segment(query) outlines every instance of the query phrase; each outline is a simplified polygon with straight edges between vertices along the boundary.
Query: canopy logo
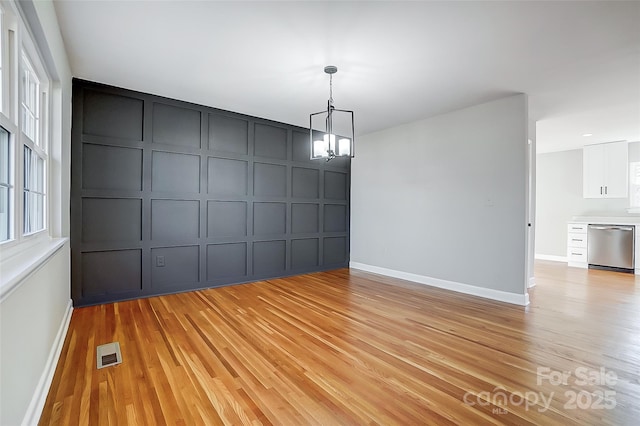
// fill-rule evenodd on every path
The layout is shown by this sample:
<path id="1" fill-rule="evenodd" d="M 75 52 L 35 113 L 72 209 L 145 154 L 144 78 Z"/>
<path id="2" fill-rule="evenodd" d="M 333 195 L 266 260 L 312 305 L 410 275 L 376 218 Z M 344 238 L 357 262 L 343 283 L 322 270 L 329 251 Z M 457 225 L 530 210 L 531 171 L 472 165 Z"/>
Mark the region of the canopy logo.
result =
<path id="1" fill-rule="evenodd" d="M 493 406 L 492 410 L 494 414 L 508 414 L 508 407 L 524 406 L 525 410 L 535 409 L 539 412 L 546 412 L 550 407 L 554 397 L 559 396 L 564 403 L 563 407 L 568 410 L 577 409 L 612 409 L 616 407 L 616 392 L 612 389 L 617 383 L 618 377 L 615 372 L 602 367 L 596 370 L 585 367 L 578 367 L 571 371 L 554 370 L 548 367 L 537 367 L 537 386 L 572 387 L 563 391 L 552 391 L 546 394 L 541 391 L 527 390 L 523 392 L 506 390 L 503 386 L 496 386 L 492 391 L 466 392 L 463 397 L 463 401 L 466 405 Z M 576 387 L 589 387 L 590 389 L 576 390 Z M 609 388 L 591 390 L 594 386 Z"/>
<path id="2" fill-rule="evenodd" d="M 492 405 L 496 407 L 491 410 L 495 414 L 505 414 L 509 411 L 505 407 L 512 406 L 524 406 L 526 411 L 534 407 L 540 412 L 544 412 L 548 410 L 553 399 L 554 391 L 547 397 L 541 392 L 528 391 L 524 392 L 510 392 L 501 386 L 497 386 L 491 391 L 483 391 L 475 395 L 471 392 L 464 393 L 463 401 L 466 405 L 475 406 L 473 405 L 486 406 Z"/>

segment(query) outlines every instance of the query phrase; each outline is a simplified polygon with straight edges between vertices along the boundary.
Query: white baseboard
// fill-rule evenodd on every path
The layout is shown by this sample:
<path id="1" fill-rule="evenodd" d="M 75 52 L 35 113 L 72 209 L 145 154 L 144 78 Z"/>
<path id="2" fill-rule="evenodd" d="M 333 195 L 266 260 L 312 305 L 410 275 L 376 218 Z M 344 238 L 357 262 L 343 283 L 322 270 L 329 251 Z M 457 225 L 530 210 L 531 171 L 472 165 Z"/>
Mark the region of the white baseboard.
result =
<path id="1" fill-rule="evenodd" d="M 44 370 L 38 383 L 31 401 L 22 422 L 22 425 L 37 425 L 40 419 L 53 378 L 56 368 L 64 343 L 71 319 L 73 309 L 72 300 L 69 299 L 66 311 L 57 333 L 56 337 L 49 354 Z"/>
<path id="2" fill-rule="evenodd" d="M 545 260 L 552 261 L 568 263 L 568 260 L 566 256 L 548 255 L 543 254 L 539 254 L 535 253 L 535 259 L 540 260 Z"/>
<path id="3" fill-rule="evenodd" d="M 357 262 L 350 262 L 350 268 L 352 268 L 400 279 L 401 279 L 466 294 L 523 306 L 529 305 L 529 296 L 527 293 L 523 294 L 517 294 L 491 289 L 450 281 L 425 276 L 421 275 L 374 266 Z"/>
<path id="4" fill-rule="evenodd" d="M 528 288 L 532 288 L 532 287 L 536 286 L 535 277 L 530 277 L 528 281 Z"/>

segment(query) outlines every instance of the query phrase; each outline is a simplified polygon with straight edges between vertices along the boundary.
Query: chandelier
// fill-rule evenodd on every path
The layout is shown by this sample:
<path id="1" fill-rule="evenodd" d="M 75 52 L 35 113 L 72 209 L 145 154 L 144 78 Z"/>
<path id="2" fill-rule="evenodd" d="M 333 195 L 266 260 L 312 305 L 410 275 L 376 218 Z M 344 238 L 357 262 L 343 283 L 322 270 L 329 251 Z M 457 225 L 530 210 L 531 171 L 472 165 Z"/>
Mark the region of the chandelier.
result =
<path id="1" fill-rule="evenodd" d="M 337 70 L 336 66 L 329 65 L 324 68 L 324 72 L 329 74 L 329 97 L 326 110 L 310 114 L 310 145 L 311 159 L 325 159 L 329 161 L 337 157 L 347 157 L 352 158 L 354 155 L 354 115 L 353 111 L 337 109 L 334 106 L 332 94 L 332 79 Z"/>

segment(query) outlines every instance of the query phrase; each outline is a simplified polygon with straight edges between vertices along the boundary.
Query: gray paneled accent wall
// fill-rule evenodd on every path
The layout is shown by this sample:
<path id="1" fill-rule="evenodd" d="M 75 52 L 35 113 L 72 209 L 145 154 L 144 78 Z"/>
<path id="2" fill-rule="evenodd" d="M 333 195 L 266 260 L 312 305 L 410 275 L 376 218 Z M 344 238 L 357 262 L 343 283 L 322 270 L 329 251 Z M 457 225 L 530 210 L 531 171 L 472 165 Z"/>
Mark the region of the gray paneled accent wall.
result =
<path id="1" fill-rule="evenodd" d="M 263 119 L 75 79 L 73 95 L 71 233 L 72 269 L 72 297 L 76 306 L 86 305 L 244 282 L 349 266 L 349 216 L 350 160 L 335 159 L 330 162 L 309 160 L 308 130 Z"/>

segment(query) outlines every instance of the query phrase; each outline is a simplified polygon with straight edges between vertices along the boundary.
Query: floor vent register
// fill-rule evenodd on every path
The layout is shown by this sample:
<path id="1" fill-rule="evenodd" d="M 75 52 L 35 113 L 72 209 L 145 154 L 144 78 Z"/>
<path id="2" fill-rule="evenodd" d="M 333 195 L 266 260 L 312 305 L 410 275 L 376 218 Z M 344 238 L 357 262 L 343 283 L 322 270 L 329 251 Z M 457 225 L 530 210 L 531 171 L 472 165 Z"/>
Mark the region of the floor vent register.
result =
<path id="1" fill-rule="evenodd" d="M 110 366 L 117 365 L 122 363 L 122 357 L 119 342 L 113 342 L 107 344 L 101 345 L 97 347 L 97 368 L 99 369 Z"/>

